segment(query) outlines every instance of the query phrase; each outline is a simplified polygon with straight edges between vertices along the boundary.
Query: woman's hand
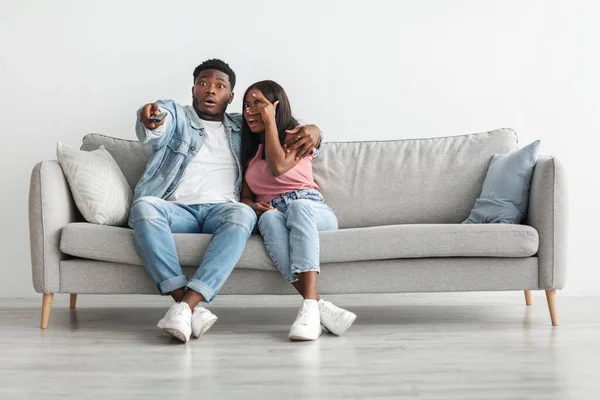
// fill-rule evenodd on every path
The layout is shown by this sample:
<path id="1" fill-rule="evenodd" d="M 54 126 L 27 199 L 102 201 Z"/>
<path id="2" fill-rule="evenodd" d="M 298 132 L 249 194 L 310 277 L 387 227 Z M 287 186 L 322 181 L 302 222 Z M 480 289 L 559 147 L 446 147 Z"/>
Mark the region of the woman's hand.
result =
<path id="1" fill-rule="evenodd" d="M 248 113 L 251 115 L 260 114 L 264 123 L 267 124 L 271 123 L 275 125 L 276 108 L 279 102 L 278 100 L 273 103 L 270 102 L 261 92 L 257 93 L 253 93 L 253 97 L 257 99 L 261 103 L 248 108 Z"/>
<path id="2" fill-rule="evenodd" d="M 256 212 L 257 217 L 260 217 L 264 212 L 272 210 L 276 210 L 275 209 L 267 203 L 263 202 L 253 202 L 255 203 L 251 203 L 247 204 Z"/>

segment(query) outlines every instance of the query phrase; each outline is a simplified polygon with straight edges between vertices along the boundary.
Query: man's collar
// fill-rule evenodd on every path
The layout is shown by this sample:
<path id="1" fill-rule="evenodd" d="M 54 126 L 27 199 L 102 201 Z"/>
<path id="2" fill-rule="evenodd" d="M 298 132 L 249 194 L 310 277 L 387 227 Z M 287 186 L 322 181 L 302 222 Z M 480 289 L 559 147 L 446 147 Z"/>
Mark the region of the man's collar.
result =
<path id="1" fill-rule="evenodd" d="M 196 129 L 203 129 L 204 127 L 196 111 L 193 106 L 186 105 L 184 109 L 187 115 L 191 122 L 191 126 Z M 224 113 L 223 125 L 231 130 L 240 131 L 241 129 L 241 125 L 239 125 L 239 122 L 230 117 L 228 113 Z"/>

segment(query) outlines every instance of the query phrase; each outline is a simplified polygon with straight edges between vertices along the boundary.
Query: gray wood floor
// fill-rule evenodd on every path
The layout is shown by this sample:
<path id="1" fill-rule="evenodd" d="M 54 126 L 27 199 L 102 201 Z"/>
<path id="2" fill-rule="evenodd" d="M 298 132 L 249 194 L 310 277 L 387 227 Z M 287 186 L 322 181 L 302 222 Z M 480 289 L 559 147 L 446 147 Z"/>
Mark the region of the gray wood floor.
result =
<path id="1" fill-rule="evenodd" d="M 219 316 L 219 322 L 202 338 L 183 345 L 165 335 L 154 326 L 170 304 L 168 299 L 155 296 L 79 296 L 77 310 L 68 310 L 68 295 L 56 295 L 48 330 L 38 329 L 41 299 L 0 299 L 0 399 L 97 399 L 104 398 L 127 399 L 359 399 L 400 398 L 445 399 L 593 399 L 600 398 L 600 297 L 564 297 L 558 294 L 559 328 L 551 326 L 543 292 L 534 292 L 534 305 L 526 308 L 522 292 L 505 293 L 435 294 L 415 294 L 372 296 L 331 296 L 331 300 L 356 312 L 358 320 L 345 337 L 325 335 L 314 343 L 289 343 L 286 333 L 295 316 L 299 300 L 295 297 L 220 297 L 210 309 Z"/>

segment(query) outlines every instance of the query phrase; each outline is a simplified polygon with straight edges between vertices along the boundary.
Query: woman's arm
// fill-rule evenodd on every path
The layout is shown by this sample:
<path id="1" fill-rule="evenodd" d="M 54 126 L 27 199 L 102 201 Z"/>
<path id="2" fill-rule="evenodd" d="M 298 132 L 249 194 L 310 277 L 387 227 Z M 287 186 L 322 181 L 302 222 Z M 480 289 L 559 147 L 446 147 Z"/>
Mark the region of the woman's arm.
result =
<path id="1" fill-rule="evenodd" d="M 241 196 L 242 197 L 241 202 L 250 205 L 250 204 L 255 202 L 255 197 L 253 193 L 251 191 L 247 183 L 245 178 L 244 177 L 243 182 Z"/>
<path id="2" fill-rule="evenodd" d="M 250 206 L 254 210 L 258 218 L 265 212 L 271 210 L 275 209 L 267 203 L 261 202 L 255 202 L 255 197 L 248 185 L 244 177 L 242 188 L 242 198 L 241 202 Z"/>
<path id="3" fill-rule="evenodd" d="M 279 135 L 276 124 L 275 116 L 276 108 L 278 101 L 271 103 L 260 93 L 254 95 L 264 106 L 256 111 L 260 112 L 265 126 L 265 154 L 267 165 L 273 176 L 278 176 L 283 174 L 297 165 L 301 159 L 294 154 L 286 153 L 280 142 Z"/>

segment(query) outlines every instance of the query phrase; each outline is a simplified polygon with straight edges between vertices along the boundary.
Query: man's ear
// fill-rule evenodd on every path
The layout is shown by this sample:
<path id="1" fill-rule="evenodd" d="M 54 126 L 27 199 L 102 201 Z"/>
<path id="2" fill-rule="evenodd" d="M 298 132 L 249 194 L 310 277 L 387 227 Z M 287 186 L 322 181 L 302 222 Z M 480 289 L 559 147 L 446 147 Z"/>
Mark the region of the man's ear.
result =
<path id="1" fill-rule="evenodd" d="M 233 101 L 234 97 L 234 93 L 232 91 L 229 96 L 228 104 L 231 104 Z"/>
<path id="2" fill-rule="evenodd" d="M 195 85 L 191 87 L 192 98 L 194 98 L 194 91 Z"/>

